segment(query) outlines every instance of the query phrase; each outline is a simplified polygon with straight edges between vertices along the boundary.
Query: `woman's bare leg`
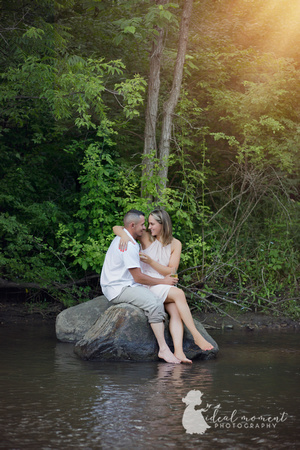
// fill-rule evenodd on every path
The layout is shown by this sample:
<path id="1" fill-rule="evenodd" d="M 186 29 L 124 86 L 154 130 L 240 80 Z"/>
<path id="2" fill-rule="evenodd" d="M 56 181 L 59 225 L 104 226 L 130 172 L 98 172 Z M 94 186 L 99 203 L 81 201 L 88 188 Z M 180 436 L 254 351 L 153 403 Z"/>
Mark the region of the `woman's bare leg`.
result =
<path id="1" fill-rule="evenodd" d="M 172 337 L 174 348 L 174 355 L 183 363 L 192 363 L 192 361 L 187 358 L 183 350 L 183 338 L 184 330 L 182 321 L 175 303 L 165 303 L 165 308 L 168 313 L 170 317 L 169 323 L 169 327 L 170 333 Z"/>
<path id="2" fill-rule="evenodd" d="M 195 325 L 188 305 L 186 299 L 184 292 L 182 290 L 172 286 L 165 302 L 165 308 L 168 303 L 175 303 L 177 307 L 180 316 L 182 320 L 188 329 L 191 333 L 194 339 L 195 344 L 197 345 L 204 351 L 213 349 L 213 346 L 200 334 Z"/>

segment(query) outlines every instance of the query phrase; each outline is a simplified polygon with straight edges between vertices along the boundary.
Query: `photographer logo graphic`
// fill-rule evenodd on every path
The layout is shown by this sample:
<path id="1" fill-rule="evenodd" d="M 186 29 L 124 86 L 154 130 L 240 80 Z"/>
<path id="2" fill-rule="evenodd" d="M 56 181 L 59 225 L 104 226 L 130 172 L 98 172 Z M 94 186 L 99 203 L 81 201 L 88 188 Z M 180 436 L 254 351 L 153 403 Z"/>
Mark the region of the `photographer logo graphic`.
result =
<path id="1" fill-rule="evenodd" d="M 255 416 L 251 416 L 239 415 L 236 409 L 231 412 L 231 414 L 222 416 L 220 413 L 221 405 L 219 404 L 214 407 L 208 403 L 205 408 L 194 408 L 201 405 L 203 393 L 198 390 L 191 390 L 182 401 L 187 405 L 183 415 L 182 422 L 183 426 L 188 434 L 204 434 L 208 428 L 221 429 L 242 429 L 240 428 L 249 429 L 273 429 L 280 423 L 287 421 L 288 414 L 284 412 L 276 416 L 265 415 Z M 208 413 L 204 417 L 203 413 Z"/>

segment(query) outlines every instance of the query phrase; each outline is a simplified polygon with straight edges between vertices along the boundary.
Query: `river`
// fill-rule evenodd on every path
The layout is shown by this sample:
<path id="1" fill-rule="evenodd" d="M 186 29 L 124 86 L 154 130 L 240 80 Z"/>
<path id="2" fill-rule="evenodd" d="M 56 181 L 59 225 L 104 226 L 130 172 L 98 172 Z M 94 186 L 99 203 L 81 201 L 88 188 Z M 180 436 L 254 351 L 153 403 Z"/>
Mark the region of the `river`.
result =
<path id="1" fill-rule="evenodd" d="M 80 360 L 73 352 L 73 345 L 57 341 L 53 325 L 6 325 L 0 327 L 0 354 L 1 358 L 0 381 L 0 431 L 1 435 L 0 448 L 41 450 L 58 449 L 219 449 L 267 449 L 300 448 L 300 367 L 299 332 L 288 331 L 284 332 L 217 330 L 210 333 L 221 349 L 216 360 L 196 361 L 191 365 L 172 365 L 161 362 L 130 363 L 110 362 L 89 362 Z"/>

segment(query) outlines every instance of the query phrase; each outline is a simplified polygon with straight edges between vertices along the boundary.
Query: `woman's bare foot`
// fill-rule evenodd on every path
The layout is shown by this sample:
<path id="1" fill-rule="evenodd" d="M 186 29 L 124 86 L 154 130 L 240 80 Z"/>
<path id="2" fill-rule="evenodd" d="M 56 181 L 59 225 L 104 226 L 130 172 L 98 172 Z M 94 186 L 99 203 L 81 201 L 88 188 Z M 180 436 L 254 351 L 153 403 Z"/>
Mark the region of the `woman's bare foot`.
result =
<path id="1" fill-rule="evenodd" d="M 184 353 L 175 352 L 174 354 L 176 358 L 177 358 L 182 362 L 180 363 L 185 363 L 192 364 L 192 360 L 188 359 Z"/>
<path id="2" fill-rule="evenodd" d="M 212 344 L 211 344 L 205 339 L 200 335 L 200 336 L 194 339 L 195 344 L 199 347 L 204 351 L 212 350 L 214 348 Z"/>
<path id="3" fill-rule="evenodd" d="M 164 360 L 169 363 L 176 364 L 180 364 L 181 362 L 171 351 L 168 347 L 167 348 L 159 350 L 158 357 Z"/>

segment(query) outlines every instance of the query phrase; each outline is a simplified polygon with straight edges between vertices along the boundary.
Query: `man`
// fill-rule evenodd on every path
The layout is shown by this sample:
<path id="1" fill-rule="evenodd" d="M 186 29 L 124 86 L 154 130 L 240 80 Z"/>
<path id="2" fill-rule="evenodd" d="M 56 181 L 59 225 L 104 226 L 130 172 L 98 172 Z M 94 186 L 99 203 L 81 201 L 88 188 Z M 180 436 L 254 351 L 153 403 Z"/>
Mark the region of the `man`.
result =
<path id="1" fill-rule="evenodd" d="M 146 229 L 145 224 L 145 216 L 141 211 L 135 210 L 131 210 L 124 216 L 124 228 L 126 232 L 135 242 L 129 242 L 126 253 L 119 250 L 119 243 L 120 237 L 116 236 L 112 242 L 107 252 L 102 270 L 100 282 L 102 291 L 106 298 L 114 304 L 123 303 L 128 303 L 138 307 L 144 311 L 150 325 L 158 342 L 159 350 L 158 356 L 167 362 L 177 364 L 180 362 L 171 351 L 165 340 L 164 333 L 164 320 L 166 316 L 163 303 L 148 289 L 140 285 L 142 284 L 151 286 L 159 284 L 173 285 L 177 283 L 177 279 L 169 275 L 164 278 L 154 278 L 142 273 L 140 268 L 139 247 L 135 240 L 142 236 L 143 231 Z"/>

